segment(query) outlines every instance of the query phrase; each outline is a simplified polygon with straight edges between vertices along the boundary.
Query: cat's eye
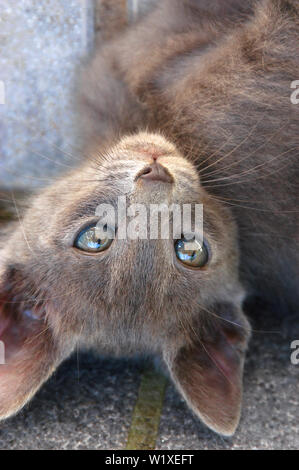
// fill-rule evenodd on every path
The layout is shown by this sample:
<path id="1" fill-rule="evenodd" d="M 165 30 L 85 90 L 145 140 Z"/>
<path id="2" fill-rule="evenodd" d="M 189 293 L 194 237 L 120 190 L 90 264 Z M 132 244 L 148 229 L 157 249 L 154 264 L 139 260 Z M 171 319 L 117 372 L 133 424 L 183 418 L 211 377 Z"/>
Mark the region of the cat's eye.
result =
<path id="1" fill-rule="evenodd" d="M 96 223 L 87 227 L 80 232 L 77 236 L 74 243 L 74 247 L 82 251 L 92 253 L 96 253 L 104 251 L 108 249 L 113 241 L 113 237 L 109 236 L 109 232 L 104 236 L 100 237 L 98 228 Z"/>
<path id="2" fill-rule="evenodd" d="M 175 243 L 175 252 L 178 259 L 184 264 L 191 267 L 198 268 L 202 268 L 208 263 L 209 259 L 209 252 L 205 242 L 200 243 L 199 241 L 195 240 L 187 240 L 186 238 L 182 238 Z"/>

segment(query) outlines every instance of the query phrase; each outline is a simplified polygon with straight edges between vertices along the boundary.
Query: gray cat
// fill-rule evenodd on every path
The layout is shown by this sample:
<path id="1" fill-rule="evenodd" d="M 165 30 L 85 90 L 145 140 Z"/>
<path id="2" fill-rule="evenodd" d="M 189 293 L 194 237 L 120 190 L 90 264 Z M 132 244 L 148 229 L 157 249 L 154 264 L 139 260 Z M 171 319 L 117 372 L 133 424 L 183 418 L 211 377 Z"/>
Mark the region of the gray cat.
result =
<path id="1" fill-rule="evenodd" d="M 292 85 L 299 77 L 299 8 L 296 0 L 228 1 L 165 0 L 137 26 L 95 51 L 82 72 L 79 87 L 79 118 L 82 153 L 88 157 L 79 168 L 64 176 L 34 199 L 21 224 L 15 224 L 1 240 L 0 339 L 5 343 L 7 364 L 0 368 L 0 416 L 5 418 L 18 411 L 65 358 L 77 347 L 91 347 L 108 354 L 129 355 L 141 352 L 161 358 L 178 389 L 194 412 L 212 429 L 224 435 L 233 435 L 239 421 L 242 393 L 243 363 L 251 328 L 243 312 L 244 300 L 262 298 L 281 312 L 295 313 L 298 305 L 298 140 L 299 108 Z M 151 204 L 204 205 L 203 240 L 192 252 L 186 249 L 187 238 L 184 232 L 175 239 L 132 239 L 97 235 L 97 208 L 102 203 L 117 208 L 119 197 L 125 197 L 127 204 L 142 204 L 148 208 Z"/>

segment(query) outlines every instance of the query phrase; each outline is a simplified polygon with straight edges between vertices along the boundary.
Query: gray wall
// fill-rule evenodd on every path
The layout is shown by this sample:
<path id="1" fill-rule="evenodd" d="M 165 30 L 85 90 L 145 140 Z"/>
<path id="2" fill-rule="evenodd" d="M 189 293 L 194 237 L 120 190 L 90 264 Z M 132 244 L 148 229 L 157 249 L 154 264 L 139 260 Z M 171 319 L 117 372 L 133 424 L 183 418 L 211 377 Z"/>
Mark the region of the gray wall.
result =
<path id="1" fill-rule="evenodd" d="M 72 86 L 75 68 L 80 58 L 86 54 L 93 42 L 94 6 L 93 0 L 18 0 L 1 0 L 0 9 L 0 101 L 4 99 L 2 89 L 4 83 L 5 91 L 5 104 L 0 104 L 0 188 L 26 189 L 38 187 L 47 183 L 58 173 L 76 160 L 78 154 L 74 129 L 74 118 L 72 98 Z M 149 0 L 128 0 L 128 17 L 134 19 L 140 9 L 147 5 Z"/>

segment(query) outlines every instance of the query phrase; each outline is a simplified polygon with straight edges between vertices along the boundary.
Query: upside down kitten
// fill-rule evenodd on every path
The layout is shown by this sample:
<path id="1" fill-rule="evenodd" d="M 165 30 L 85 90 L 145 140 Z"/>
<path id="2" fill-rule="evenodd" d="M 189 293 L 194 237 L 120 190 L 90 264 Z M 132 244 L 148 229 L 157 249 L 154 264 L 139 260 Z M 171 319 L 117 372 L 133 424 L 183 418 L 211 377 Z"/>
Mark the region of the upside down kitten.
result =
<path id="1" fill-rule="evenodd" d="M 1 241 L 0 338 L 5 344 L 7 365 L 0 367 L 0 417 L 6 418 L 20 409 L 67 356 L 77 347 L 91 347 L 103 352 L 128 355 L 143 352 L 162 358 L 175 384 L 193 410 L 211 429 L 225 435 L 234 433 L 240 417 L 243 364 L 251 329 L 241 307 L 247 297 L 261 297 L 281 312 L 295 312 L 298 304 L 298 143 L 299 108 L 290 101 L 291 83 L 299 77 L 299 8 L 296 0 L 227 1 L 165 0 L 146 18 L 116 40 L 96 49 L 82 72 L 79 88 L 81 153 L 88 156 L 81 166 L 35 197 L 21 224 L 16 224 Z M 194 263 L 184 252 L 185 239 L 132 240 L 120 238 L 101 240 L 96 237 L 96 208 L 102 203 L 117 205 L 118 196 L 126 196 L 128 204 L 204 204 L 204 240 Z"/>

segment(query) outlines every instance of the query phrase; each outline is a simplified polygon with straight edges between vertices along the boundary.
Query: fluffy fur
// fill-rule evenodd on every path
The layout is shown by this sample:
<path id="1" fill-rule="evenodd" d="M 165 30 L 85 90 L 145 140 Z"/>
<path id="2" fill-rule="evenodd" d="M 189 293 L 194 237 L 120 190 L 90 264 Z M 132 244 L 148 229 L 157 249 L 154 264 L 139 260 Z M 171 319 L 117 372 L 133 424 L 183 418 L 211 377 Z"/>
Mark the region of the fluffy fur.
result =
<path id="1" fill-rule="evenodd" d="M 242 310 L 244 298 L 261 297 L 269 301 L 281 312 L 295 312 L 298 304 L 298 107 L 290 103 L 291 82 L 299 78 L 299 14 L 297 2 L 281 0 L 244 1 L 166 0 L 136 27 L 94 52 L 83 68 L 79 85 L 79 129 L 83 154 L 89 156 L 82 165 L 36 197 L 21 224 L 6 238 L 1 251 L 0 336 L 8 346 L 8 365 L 0 370 L 0 415 L 5 418 L 18 410 L 59 364 L 77 345 L 117 354 L 149 353 L 162 358 L 174 382 L 193 410 L 206 424 L 219 433 L 230 435 L 235 431 L 240 415 L 243 364 L 250 328 Z M 74 237 L 85 224 L 95 219 L 95 208 L 102 202 L 115 203 L 119 195 L 126 195 L 128 201 L 148 204 L 160 202 L 204 204 L 204 233 L 213 253 L 209 264 L 204 270 L 191 270 L 177 263 L 172 240 L 115 240 L 107 252 L 88 257 L 73 248 Z M 172 186 L 156 183 L 148 188 L 135 177 L 159 153 L 158 162 L 166 167 L 174 181 Z"/>

